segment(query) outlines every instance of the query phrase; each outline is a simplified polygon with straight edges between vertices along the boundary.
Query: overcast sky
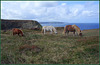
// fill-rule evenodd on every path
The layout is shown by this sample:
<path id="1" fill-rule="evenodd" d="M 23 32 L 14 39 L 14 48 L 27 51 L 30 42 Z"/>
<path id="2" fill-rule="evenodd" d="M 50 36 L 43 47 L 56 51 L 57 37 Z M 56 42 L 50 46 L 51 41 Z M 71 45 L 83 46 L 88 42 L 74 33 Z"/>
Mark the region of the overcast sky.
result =
<path id="1" fill-rule="evenodd" d="M 15 19 L 30 20 L 37 20 L 39 22 L 62 22 L 77 23 L 99 23 L 99 1 L 1 1 L 1 18 L 4 19 Z"/>

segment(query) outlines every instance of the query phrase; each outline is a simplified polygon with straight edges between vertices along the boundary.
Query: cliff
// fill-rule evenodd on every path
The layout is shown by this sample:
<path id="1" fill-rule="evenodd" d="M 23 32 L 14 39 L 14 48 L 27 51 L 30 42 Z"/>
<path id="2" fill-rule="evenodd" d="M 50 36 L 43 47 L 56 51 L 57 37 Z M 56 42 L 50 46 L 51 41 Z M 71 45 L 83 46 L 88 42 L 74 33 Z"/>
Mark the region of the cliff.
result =
<path id="1" fill-rule="evenodd" d="M 5 30 L 15 28 L 21 28 L 28 29 L 41 28 L 42 27 L 39 22 L 38 24 L 38 21 L 32 20 L 11 20 L 1 19 L 1 30 Z"/>

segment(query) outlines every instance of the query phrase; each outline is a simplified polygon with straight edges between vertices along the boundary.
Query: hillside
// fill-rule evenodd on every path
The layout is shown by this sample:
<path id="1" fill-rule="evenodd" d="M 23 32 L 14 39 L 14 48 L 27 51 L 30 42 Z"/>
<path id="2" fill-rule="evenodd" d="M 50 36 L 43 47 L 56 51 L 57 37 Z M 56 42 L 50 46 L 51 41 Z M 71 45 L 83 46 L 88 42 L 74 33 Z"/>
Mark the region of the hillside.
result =
<path id="1" fill-rule="evenodd" d="M 13 37 L 12 32 L 13 31 L 9 30 L 7 32 L 3 32 L 1 29 L 1 63 L 4 64 L 99 64 L 99 29 L 88 30 L 84 30 L 82 31 L 83 35 L 83 37 L 76 36 L 72 36 L 72 33 L 69 34 L 69 36 L 65 36 L 62 34 L 63 30 L 63 28 L 57 28 L 58 34 L 51 34 L 47 33 L 46 35 L 41 34 L 41 30 L 37 30 L 37 31 L 34 30 L 22 29 L 25 35 L 25 37 L 20 37 L 16 35 L 14 36 Z M 24 45 L 31 45 L 29 46 L 35 45 L 39 47 L 40 49 L 40 51 L 36 52 L 38 50 L 31 50 L 25 49 L 21 51 L 19 49 L 21 48 L 19 47 Z"/>

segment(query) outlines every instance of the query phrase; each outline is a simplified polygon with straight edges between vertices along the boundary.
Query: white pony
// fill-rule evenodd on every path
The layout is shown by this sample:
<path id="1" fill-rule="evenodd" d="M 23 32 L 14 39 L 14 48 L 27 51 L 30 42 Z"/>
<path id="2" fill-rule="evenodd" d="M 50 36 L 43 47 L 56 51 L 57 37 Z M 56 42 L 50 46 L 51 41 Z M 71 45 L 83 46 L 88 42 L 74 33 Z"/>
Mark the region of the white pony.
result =
<path id="1" fill-rule="evenodd" d="M 43 26 L 42 28 L 42 32 L 41 30 L 42 34 L 44 31 L 44 35 L 46 31 L 51 31 L 51 35 L 53 31 L 56 35 L 57 33 L 57 29 L 56 31 L 55 27 L 51 26 Z"/>

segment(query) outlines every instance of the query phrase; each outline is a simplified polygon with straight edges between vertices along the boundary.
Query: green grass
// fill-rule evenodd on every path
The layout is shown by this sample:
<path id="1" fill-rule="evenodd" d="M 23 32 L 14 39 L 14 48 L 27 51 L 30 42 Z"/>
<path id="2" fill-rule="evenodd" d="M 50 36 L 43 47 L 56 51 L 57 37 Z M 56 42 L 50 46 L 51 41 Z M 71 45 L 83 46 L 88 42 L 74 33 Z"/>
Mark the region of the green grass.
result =
<path id="1" fill-rule="evenodd" d="M 23 31 L 25 35 L 25 37 L 20 37 L 16 35 L 14 36 L 12 35 L 12 31 L 10 30 L 6 32 L 1 31 L 1 63 L 4 64 L 99 64 L 99 31 L 98 29 L 90 30 L 85 30 L 81 31 L 83 32 L 83 37 L 76 36 L 72 36 L 71 32 L 69 35 L 70 36 L 65 36 L 62 34 L 63 28 L 57 28 L 58 30 L 58 34 L 51 34 L 47 33 L 46 35 L 41 34 L 40 32 L 42 31 L 38 30 L 40 31 L 28 30 L 24 29 Z M 38 52 L 34 52 L 34 50 L 27 50 L 19 51 L 19 47 L 23 45 L 25 45 L 26 44 L 31 45 L 35 45 L 42 49 L 41 51 L 37 53 Z"/>

